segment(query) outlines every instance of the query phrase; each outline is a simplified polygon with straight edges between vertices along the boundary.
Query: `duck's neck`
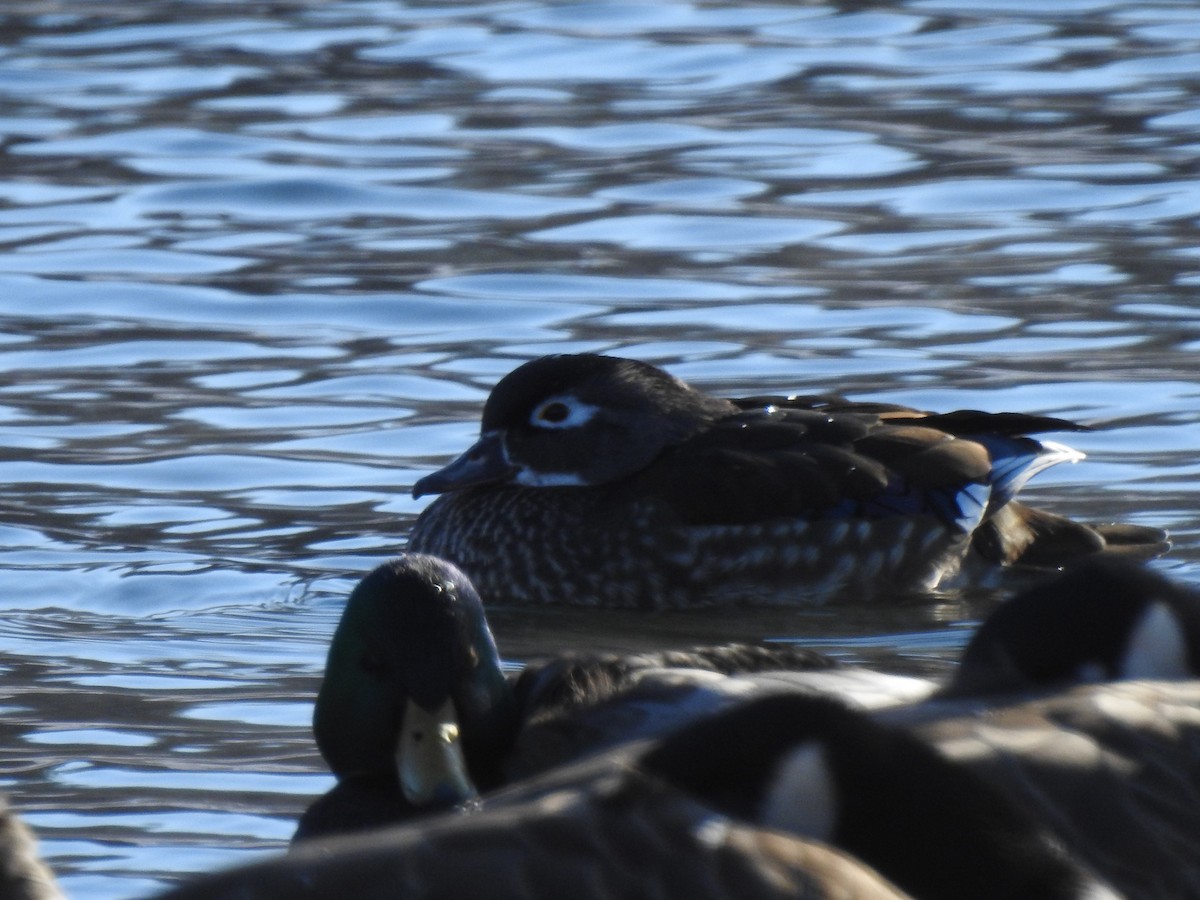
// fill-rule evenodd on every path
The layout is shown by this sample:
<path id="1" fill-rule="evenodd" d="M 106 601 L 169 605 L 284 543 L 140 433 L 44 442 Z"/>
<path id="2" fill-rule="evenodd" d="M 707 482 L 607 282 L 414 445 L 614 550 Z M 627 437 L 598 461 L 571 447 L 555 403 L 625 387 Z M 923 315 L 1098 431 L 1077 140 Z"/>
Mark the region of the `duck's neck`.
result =
<path id="1" fill-rule="evenodd" d="M 458 704 L 461 722 L 463 746 L 470 774 L 480 792 L 495 788 L 503 782 L 502 765 L 513 745 L 520 725 L 519 707 L 510 682 L 503 672 L 498 652 L 485 624 L 474 645 L 480 657 L 473 676 L 466 685 Z"/>

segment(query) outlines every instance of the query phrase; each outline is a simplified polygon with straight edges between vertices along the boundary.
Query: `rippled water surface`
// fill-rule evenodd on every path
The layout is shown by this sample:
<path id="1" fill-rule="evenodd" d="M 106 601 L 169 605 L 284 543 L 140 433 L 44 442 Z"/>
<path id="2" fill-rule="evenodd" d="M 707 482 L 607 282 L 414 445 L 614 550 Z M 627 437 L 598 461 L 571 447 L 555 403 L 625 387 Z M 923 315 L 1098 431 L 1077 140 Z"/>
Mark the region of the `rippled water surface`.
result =
<path id="1" fill-rule="evenodd" d="M 1074 417 L 1098 428 L 1071 438 L 1090 460 L 1041 475 L 1029 493 L 1041 504 L 1087 519 L 1132 521 L 1171 528 L 1177 546 L 1160 567 L 1198 583 L 1200 272 L 1200 9 L 1192 2 L 921 0 L 897 3 L 494 3 L 112 1 L 102 4 L 28 0 L 0 5 L 0 366 L 0 609 L 0 664 L 6 672 L 0 783 L 41 832 L 46 853 L 75 897 L 138 897 L 180 877 L 280 849 L 305 802 L 329 784 L 307 728 L 328 637 L 355 577 L 400 548 L 416 512 L 410 484 L 468 444 L 489 385 L 521 360 L 549 351 L 603 350 L 648 359 L 717 392 L 838 391 L 934 408 L 1018 410 Z M 989 598 L 947 597 L 917 608 L 648 615 L 500 611 L 498 635 L 510 661 L 562 646 L 628 647 L 741 636 L 796 638 L 850 658 L 941 673 Z"/>

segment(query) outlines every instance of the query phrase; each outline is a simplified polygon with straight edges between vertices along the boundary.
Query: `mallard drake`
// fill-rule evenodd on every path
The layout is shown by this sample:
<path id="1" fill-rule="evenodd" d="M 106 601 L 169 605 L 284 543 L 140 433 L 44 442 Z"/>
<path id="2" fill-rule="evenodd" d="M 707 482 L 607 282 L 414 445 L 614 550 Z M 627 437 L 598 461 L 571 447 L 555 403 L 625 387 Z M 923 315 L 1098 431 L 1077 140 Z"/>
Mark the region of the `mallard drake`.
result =
<path id="1" fill-rule="evenodd" d="M 278 898 L 488 898 L 494 900 L 571 897 L 588 898 L 730 897 L 889 900 L 1118 900 L 1106 885 L 1066 853 L 1049 828 L 965 766 L 957 765 L 903 729 L 885 727 L 829 698 L 777 694 L 691 725 L 619 763 L 605 756 L 573 765 L 495 796 L 476 817 L 441 817 L 425 823 L 307 845 L 289 856 L 201 880 L 167 895 L 172 900 L 274 900 Z"/>
<path id="2" fill-rule="evenodd" d="M 366 576 L 352 592 L 334 635 L 314 710 L 314 732 L 319 750 L 340 783 L 315 803 L 301 820 L 297 838 L 368 828 L 469 801 L 477 794 L 615 744 L 659 735 L 682 722 L 741 700 L 752 691 L 766 689 L 834 691 L 860 706 L 873 707 L 925 697 L 934 688 L 930 681 L 845 667 L 813 651 L 784 644 L 762 645 L 737 644 L 643 654 L 566 654 L 529 664 L 517 677 L 506 676 L 480 600 L 467 576 L 448 562 L 412 553 L 384 564 Z"/>
<path id="3" fill-rule="evenodd" d="M 1163 531 L 1135 526 L 1088 526 L 1020 505 L 1014 499 L 1026 480 L 1052 464 L 1081 460 L 1082 453 L 1029 434 L 1081 430 L 1072 422 L 1044 416 L 970 411 L 931 414 L 891 404 L 852 402 L 835 396 L 721 398 L 703 393 L 650 364 L 628 359 L 582 353 L 543 357 L 524 364 L 499 381 L 484 404 L 480 440 L 449 465 L 415 482 L 413 494 L 442 494 L 418 516 L 407 549 L 436 555 L 460 565 L 489 603 L 661 607 L 746 603 L 819 602 L 835 597 L 862 599 L 929 591 L 968 557 L 990 562 L 1058 566 L 1072 558 L 1105 550 L 1154 556 L 1167 548 Z"/>

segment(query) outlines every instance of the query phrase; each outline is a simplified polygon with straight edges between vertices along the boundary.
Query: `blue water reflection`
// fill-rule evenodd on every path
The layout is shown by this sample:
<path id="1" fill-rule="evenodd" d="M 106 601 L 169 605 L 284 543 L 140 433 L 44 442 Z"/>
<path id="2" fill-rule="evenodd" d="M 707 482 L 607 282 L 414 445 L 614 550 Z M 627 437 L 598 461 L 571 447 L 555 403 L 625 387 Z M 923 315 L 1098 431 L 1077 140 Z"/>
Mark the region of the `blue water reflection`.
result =
<path id="1" fill-rule="evenodd" d="M 0 466 L 0 665 L 6 670 L 0 782 L 43 835 L 45 850 L 76 897 L 137 897 L 182 874 L 247 860 L 284 846 L 297 812 L 329 783 L 308 733 L 308 709 L 343 600 L 360 574 L 400 548 L 418 510 L 410 485 L 472 441 L 487 388 L 520 361 L 547 352 L 609 351 L 645 358 L 717 392 L 835 391 L 934 408 L 1010 409 L 1069 416 L 1096 428 L 1069 438 L 1089 459 L 1038 476 L 1030 498 L 1080 518 L 1168 526 L 1177 546 L 1161 567 L 1200 583 L 1198 312 L 1200 191 L 1191 171 L 1200 136 L 1200 12 L 1188 2 L 919 0 L 854 5 L 761 3 L 276 3 L 270 8 L 114 0 L 101 9 L 10 8 L 0 40 L 0 245 Z M 559 647 L 633 648 L 769 635 L 900 670 L 942 673 L 993 596 L 985 590 L 903 609 L 769 610 L 662 615 L 496 610 L 497 630 L 510 664 Z"/>

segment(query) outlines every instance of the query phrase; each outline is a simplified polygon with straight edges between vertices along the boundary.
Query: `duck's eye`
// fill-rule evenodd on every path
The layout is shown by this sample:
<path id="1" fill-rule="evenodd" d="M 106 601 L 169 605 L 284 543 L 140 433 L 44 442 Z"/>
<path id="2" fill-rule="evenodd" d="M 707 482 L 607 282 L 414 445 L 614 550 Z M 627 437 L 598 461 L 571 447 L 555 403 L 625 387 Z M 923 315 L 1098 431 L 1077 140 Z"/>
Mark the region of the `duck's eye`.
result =
<path id="1" fill-rule="evenodd" d="M 596 407 L 582 401 L 578 397 L 560 395 L 545 400 L 535 407 L 530 416 L 530 424 L 535 427 L 547 429 L 570 429 L 582 426 L 591 421 L 598 411 Z"/>
<path id="2" fill-rule="evenodd" d="M 556 424 L 564 422 L 570 416 L 570 410 L 566 403 L 559 401 L 552 401 L 545 404 L 537 410 L 536 417 L 538 421 Z"/>

